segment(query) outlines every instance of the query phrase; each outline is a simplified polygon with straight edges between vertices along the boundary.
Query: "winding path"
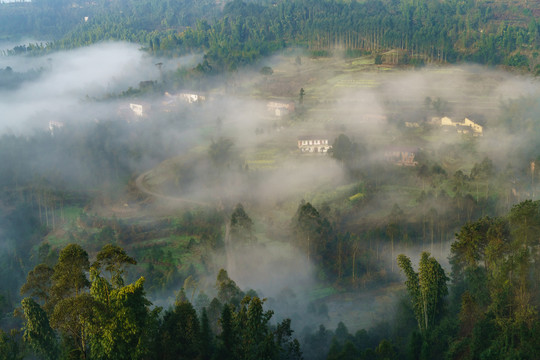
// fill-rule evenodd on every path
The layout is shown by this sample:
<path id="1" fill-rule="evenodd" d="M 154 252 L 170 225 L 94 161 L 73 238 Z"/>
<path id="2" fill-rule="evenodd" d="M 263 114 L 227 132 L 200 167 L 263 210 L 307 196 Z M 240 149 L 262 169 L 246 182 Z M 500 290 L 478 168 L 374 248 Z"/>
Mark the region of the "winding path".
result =
<path id="1" fill-rule="evenodd" d="M 180 197 L 169 196 L 158 193 L 149 189 L 145 185 L 145 181 L 147 177 L 153 170 L 148 171 L 138 176 L 135 182 L 137 189 L 147 195 L 160 199 L 175 202 L 193 204 L 201 206 L 210 206 L 210 204 Z"/>

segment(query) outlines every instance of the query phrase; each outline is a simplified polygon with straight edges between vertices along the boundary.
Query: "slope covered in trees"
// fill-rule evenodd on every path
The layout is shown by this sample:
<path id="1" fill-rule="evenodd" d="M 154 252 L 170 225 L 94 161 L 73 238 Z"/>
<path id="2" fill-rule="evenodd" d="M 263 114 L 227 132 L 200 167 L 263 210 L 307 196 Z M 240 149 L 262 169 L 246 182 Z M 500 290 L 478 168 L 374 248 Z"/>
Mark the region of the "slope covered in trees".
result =
<path id="1" fill-rule="evenodd" d="M 501 64 L 536 71 L 540 35 L 538 18 L 534 4 L 522 3 L 505 4 L 483 1 L 389 1 L 371 0 L 360 2 L 298 0 L 273 2 L 236 0 L 222 3 L 199 1 L 161 2 L 142 0 L 130 2 L 100 2 L 67 4 L 42 0 L 26 4 L 3 4 L 4 29 L 0 29 L 0 34 L 28 34 L 52 41 L 46 46 L 32 49 L 39 52 L 82 46 L 105 40 L 126 40 L 144 44 L 148 51 L 158 54 L 177 55 L 202 51 L 206 54 L 205 71 L 232 70 L 285 47 L 300 46 L 311 51 L 313 55 L 324 55 L 340 48 L 349 56 L 365 51 L 379 53 L 394 49 L 401 50 L 390 62 L 404 64 L 410 63 L 471 61 L 487 64 Z M 44 21 L 60 24 L 55 29 Z M 17 25 L 10 29 L 13 20 Z M 24 47 L 15 51 L 25 51 Z"/>
<path id="2" fill-rule="evenodd" d="M 406 294 L 396 308 L 395 316 L 391 323 L 381 323 L 370 329 L 350 334 L 345 323 L 339 323 L 334 332 L 321 326 L 316 332 L 304 331 L 297 340 L 293 337 L 289 318 L 277 323 L 271 321 L 274 312 L 263 308 L 265 300 L 258 297 L 252 290 L 245 294 L 223 269 L 219 272 L 215 286 L 215 298 L 211 301 L 201 291 L 196 302 L 187 290 L 197 286 L 187 280 L 179 291 L 174 305 L 167 309 L 152 307 L 145 294 L 143 277 L 128 285 L 124 281 L 126 269 L 137 262 L 118 246 L 107 244 L 97 253 L 92 263 L 87 252 L 79 245 L 71 244 L 61 250 L 56 261 L 37 265 L 28 275 L 21 292 L 25 297 L 21 303 L 20 313 L 24 321 L 21 335 L 1 333 L 0 346 L 2 353 L 15 359 L 32 352 L 41 358 L 116 359 L 172 359 L 181 356 L 188 359 L 301 359 L 303 353 L 307 359 L 432 359 L 518 358 L 533 359 L 540 350 L 538 309 L 540 296 L 538 278 L 539 248 L 537 230 L 540 226 L 540 201 L 526 201 L 516 205 L 506 216 L 494 218 L 485 217 L 465 224 L 457 235 L 451 251 L 452 269 L 448 277 L 437 261 L 426 252 L 421 255 L 417 272 L 408 256 L 400 255 L 396 259 L 405 274 Z M 307 203 L 298 215 L 314 213 Z"/>
<path id="3" fill-rule="evenodd" d="M 21 293 L 28 296 L 22 300 L 20 310 L 24 319 L 22 334 L 23 344 L 8 349 L 9 340 L 17 344 L 17 338 L 2 333 L 2 356 L 10 359 L 33 353 L 44 359 L 178 359 L 302 359 L 298 341 L 292 337 L 291 323 L 288 319 L 274 325 L 270 321 L 274 312 L 262 309 L 265 301 L 252 293 L 245 295 L 229 277 L 225 269 L 219 272 L 216 283 L 217 297 L 197 311 L 187 297 L 183 289 L 179 291 L 175 304 L 168 309 L 152 308 L 144 289 L 144 278 L 140 278 L 131 284 L 124 284 L 124 272 L 127 266 L 137 262 L 116 245 L 107 244 L 97 253 L 95 261 L 91 264 L 88 253 L 79 245 L 71 244 L 60 250 L 57 262 L 51 267 L 46 264 L 37 265 L 27 276 L 27 280 L 21 289 Z"/>

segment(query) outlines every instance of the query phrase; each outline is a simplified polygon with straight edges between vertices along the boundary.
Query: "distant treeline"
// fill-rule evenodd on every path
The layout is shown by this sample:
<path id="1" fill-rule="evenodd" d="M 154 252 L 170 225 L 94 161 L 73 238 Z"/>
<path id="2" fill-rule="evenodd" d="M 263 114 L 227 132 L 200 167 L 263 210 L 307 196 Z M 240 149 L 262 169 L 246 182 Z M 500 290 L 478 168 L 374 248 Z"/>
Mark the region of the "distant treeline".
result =
<path id="1" fill-rule="evenodd" d="M 23 83 L 27 81 L 35 80 L 41 75 L 42 69 L 37 70 L 33 69 L 23 73 L 16 72 L 9 66 L 3 69 L 0 69 L 0 90 L 10 90 L 14 89 L 18 87 Z"/>
<path id="2" fill-rule="evenodd" d="M 286 47 L 299 46 L 309 50 L 314 56 L 331 54 L 335 49 L 342 49 L 347 54 L 356 54 L 358 50 L 381 53 L 394 49 L 401 51 L 388 62 L 404 64 L 410 63 L 471 61 L 486 64 L 502 64 L 534 71 L 538 69 L 537 51 L 540 43 L 538 15 L 525 5 L 511 5 L 480 1 L 391 1 L 371 0 L 360 2 L 298 0 L 288 1 L 228 1 L 222 8 L 223 2 L 196 1 L 164 2 L 147 0 L 110 2 L 97 1 L 89 5 L 83 3 L 62 7 L 62 2 L 54 3 L 43 0 L 31 4 L 4 6 L 6 15 L 0 14 L 0 34 L 49 34 L 57 40 L 37 51 L 49 51 L 87 45 L 106 40 L 125 40 L 144 44 L 147 50 L 155 54 L 176 56 L 194 51 L 204 51 L 206 55 L 200 69 L 208 72 L 234 70 L 259 58 Z M 42 22 L 66 12 L 56 29 Z M 9 23 L 18 21 L 16 31 L 9 29 Z"/>

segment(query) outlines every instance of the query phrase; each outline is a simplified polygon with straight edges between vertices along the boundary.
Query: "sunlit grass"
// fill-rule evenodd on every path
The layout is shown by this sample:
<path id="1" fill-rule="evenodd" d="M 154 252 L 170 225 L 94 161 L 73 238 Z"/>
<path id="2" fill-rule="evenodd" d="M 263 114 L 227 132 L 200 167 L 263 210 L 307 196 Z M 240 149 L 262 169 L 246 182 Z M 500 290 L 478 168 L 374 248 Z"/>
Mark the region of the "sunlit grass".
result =
<path id="1" fill-rule="evenodd" d="M 327 286 L 325 287 L 318 287 L 311 290 L 310 291 L 308 295 L 308 300 L 312 301 L 325 298 L 337 293 L 336 289 L 332 287 Z"/>

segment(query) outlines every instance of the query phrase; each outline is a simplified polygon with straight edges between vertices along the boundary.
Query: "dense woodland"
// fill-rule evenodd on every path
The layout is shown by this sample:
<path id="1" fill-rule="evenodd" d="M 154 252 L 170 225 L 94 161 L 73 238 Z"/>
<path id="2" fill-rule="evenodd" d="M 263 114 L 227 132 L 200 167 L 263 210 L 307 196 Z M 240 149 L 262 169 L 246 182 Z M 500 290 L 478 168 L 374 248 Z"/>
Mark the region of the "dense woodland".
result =
<path id="1" fill-rule="evenodd" d="M 11 37 L 29 36 L 38 38 L 40 42 L 13 48 L 12 53 L 40 53 L 83 46 L 106 40 L 124 40 L 140 43 L 151 53 L 171 56 L 204 52 L 205 58 L 197 70 L 207 72 L 230 71 L 287 47 L 301 47 L 310 51 L 313 56 L 327 56 L 338 50 L 352 57 L 363 52 L 381 53 L 395 49 L 400 50 L 387 61 L 400 64 L 412 63 L 418 65 L 429 62 L 453 62 L 470 61 L 494 65 L 500 64 L 537 72 L 539 37 L 538 9 L 533 3 L 521 2 L 453 1 L 388 1 L 372 0 L 361 2 L 299 0 L 295 1 L 232 1 L 228 2 L 194 1 L 124 1 L 70 2 L 39 0 L 27 3 L 3 4 L 0 13 L 0 34 Z"/>
<path id="2" fill-rule="evenodd" d="M 307 359 L 383 359 L 392 358 L 423 359 L 446 358 L 514 358 L 533 359 L 540 350 L 538 312 L 538 239 L 536 235 L 540 226 L 540 202 L 526 201 L 513 207 L 507 215 L 499 217 L 483 217 L 462 227 L 452 245 L 451 254 L 452 271 L 448 275 L 429 253 L 422 253 L 416 272 L 408 256 L 400 255 L 396 259 L 405 276 L 407 292 L 396 312 L 393 324 L 382 323 L 371 329 L 350 334 L 345 324 L 340 323 L 334 332 L 321 327 L 315 332 L 303 332 L 302 344 L 294 337 L 289 318 L 277 323 L 271 322 L 273 311 L 264 309 L 264 303 L 253 290 L 243 293 L 223 269 L 219 271 L 215 287 L 216 297 L 211 301 L 202 291 L 195 302 L 196 281 L 191 275 L 186 279 L 173 307 L 166 309 L 152 306 L 146 296 L 144 276 L 126 285 L 124 274 L 128 266 L 137 263 L 122 248 L 109 243 L 97 252 L 92 263 L 87 252 L 79 245 L 71 244 L 55 253 L 49 248 L 41 247 L 37 264 L 28 274 L 20 291 L 25 297 L 16 311 L 25 319 L 21 332 L 2 333 L 0 347 L 3 358 L 16 359 L 31 351 L 43 358 L 167 359 L 180 357 L 191 359 L 301 359 L 303 350 Z M 230 219 L 230 225 L 243 241 L 250 241 L 251 221 L 241 206 L 237 206 Z M 299 209 L 298 219 L 314 211 L 306 204 Z"/>

